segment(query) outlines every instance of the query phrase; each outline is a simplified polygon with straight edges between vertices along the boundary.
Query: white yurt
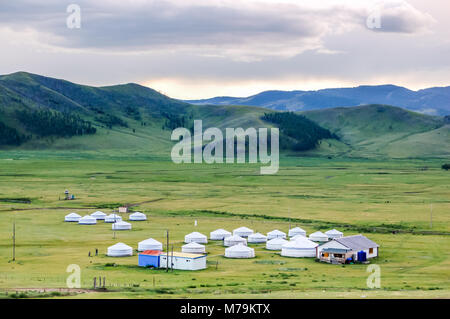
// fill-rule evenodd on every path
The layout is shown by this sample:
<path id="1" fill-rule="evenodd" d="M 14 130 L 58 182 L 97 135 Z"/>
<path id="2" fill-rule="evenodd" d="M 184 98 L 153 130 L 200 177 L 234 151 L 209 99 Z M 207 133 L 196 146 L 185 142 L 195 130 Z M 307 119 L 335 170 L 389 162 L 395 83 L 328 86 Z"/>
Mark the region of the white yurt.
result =
<path id="1" fill-rule="evenodd" d="M 283 245 L 287 243 L 288 243 L 288 241 L 282 238 L 275 238 L 268 241 L 267 241 L 266 245 L 266 249 L 271 250 L 281 250 Z"/>
<path id="2" fill-rule="evenodd" d="M 288 233 L 289 237 L 293 237 L 298 235 L 302 235 L 302 236 L 306 237 L 306 231 L 303 229 L 299 227 L 295 227 L 295 228 L 290 229 Z"/>
<path id="3" fill-rule="evenodd" d="M 232 246 L 240 244 L 247 245 L 247 241 L 246 239 L 241 237 L 237 235 L 232 235 L 234 236 L 230 236 L 224 239 L 224 246 Z"/>
<path id="4" fill-rule="evenodd" d="M 289 239 L 292 241 L 293 240 L 306 238 L 307 240 L 307 237 L 300 234 L 298 235 L 296 235 Z"/>
<path id="5" fill-rule="evenodd" d="M 333 230 L 330 230 L 324 233 L 328 236 L 328 237 L 331 241 L 331 239 L 339 238 L 343 237 L 343 233 L 335 229 L 331 229 Z"/>
<path id="6" fill-rule="evenodd" d="M 104 213 L 100 211 L 97 211 L 93 213 L 90 216 L 94 217 L 96 220 L 104 220 L 107 215 L 107 214 Z"/>
<path id="7" fill-rule="evenodd" d="M 119 215 L 115 214 L 111 214 L 107 216 L 106 216 L 104 220 L 107 223 L 114 223 L 120 221 L 122 221 L 122 217 Z"/>
<path id="8" fill-rule="evenodd" d="M 112 230 L 130 230 L 132 229 L 132 225 L 129 223 L 124 221 L 120 221 L 112 224 Z"/>
<path id="9" fill-rule="evenodd" d="M 97 219 L 89 215 L 87 215 L 82 217 L 81 217 L 78 222 L 78 224 L 85 225 L 93 225 L 97 223 Z"/>
<path id="10" fill-rule="evenodd" d="M 252 234 L 253 234 L 253 230 L 246 227 L 241 227 L 233 230 L 233 235 L 237 235 L 241 237 L 247 237 Z"/>
<path id="11" fill-rule="evenodd" d="M 118 243 L 114 245 L 107 248 L 107 256 L 115 257 L 132 256 L 133 254 L 133 252 L 132 247 L 129 246 L 123 243 Z"/>
<path id="12" fill-rule="evenodd" d="M 231 247 L 225 249 L 225 257 L 230 258 L 253 258 L 255 257 L 255 253 L 254 249 L 242 244 L 238 244 Z"/>
<path id="13" fill-rule="evenodd" d="M 138 243 L 138 251 L 153 250 L 158 250 L 162 251 L 163 249 L 163 244 L 160 242 L 152 238 L 148 238 L 148 239 L 142 241 Z"/>
<path id="14" fill-rule="evenodd" d="M 185 253 L 203 254 L 207 251 L 205 251 L 205 246 L 201 244 L 199 244 L 195 242 L 192 242 L 182 246 L 182 252 Z"/>
<path id="15" fill-rule="evenodd" d="M 207 243 L 207 236 L 204 235 L 198 232 L 193 232 L 185 236 L 185 243 L 189 243 L 193 242 L 198 243 Z"/>
<path id="16" fill-rule="evenodd" d="M 130 214 L 129 219 L 131 221 L 145 221 L 147 219 L 146 215 L 140 212 L 137 212 Z"/>
<path id="17" fill-rule="evenodd" d="M 65 222 L 78 222 L 80 220 L 81 216 L 78 214 L 73 212 L 65 216 Z"/>
<path id="18" fill-rule="evenodd" d="M 267 234 L 267 240 L 270 240 L 276 238 L 281 238 L 285 239 L 286 237 L 286 233 L 283 232 L 278 230 L 274 230 L 268 233 Z"/>
<path id="19" fill-rule="evenodd" d="M 316 248 L 318 244 L 314 242 L 309 240 L 305 237 L 297 234 L 298 238 L 296 240 L 292 240 L 282 246 L 281 255 L 289 257 L 316 257 Z"/>
<path id="20" fill-rule="evenodd" d="M 264 235 L 260 233 L 255 233 L 248 236 L 248 243 L 265 243 L 267 241 L 267 237 Z"/>
<path id="21" fill-rule="evenodd" d="M 231 232 L 227 231 L 223 229 L 217 229 L 217 230 L 210 232 L 210 240 L 222 240 L 227 237 L 231 236 Z"/>
<path id="22" fill-rule="evenodd" d="M 327 242 L 329 238 L 328 237 L 327 235 L 319 231 L 318 231 L 309 235 L 309 239 L 316 242 Z"/>

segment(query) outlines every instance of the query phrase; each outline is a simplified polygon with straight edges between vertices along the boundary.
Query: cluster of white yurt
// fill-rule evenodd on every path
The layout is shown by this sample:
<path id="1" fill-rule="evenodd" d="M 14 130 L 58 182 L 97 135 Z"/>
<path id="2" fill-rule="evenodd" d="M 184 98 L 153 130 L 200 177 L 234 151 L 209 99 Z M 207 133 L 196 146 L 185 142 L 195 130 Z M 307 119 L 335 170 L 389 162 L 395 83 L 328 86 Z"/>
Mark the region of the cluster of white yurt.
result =
<path id="1" fill-rule="evenodd" d="M 206 252 L 205 247 L 204 245 L 195 242 L 191 242 L 182 246 L 182 251 L 183 253 L 187 253 L 202 254 Z"/>
<path id="2" fill-rule="evenodd" d="M 343 237 L 343 233 L 335 229 L 331 229 L 333 230 L 330 230 L 324 233 L 328 236 L 328 237 L 330 240 Z"/>
<path id="3" fill-rule="evenodd" d="M 302 236 L 306 237 L 306 231 L 303 229 L 299 227 L 295 227 L 295 228 L 290 229 L 288 233 L 288 236 L 292 238 L 293 237 L 298 235 L 302 235 Z"/>
<path id="4" fill-rule="evenodd" d="M 327 242 L 329 239 L 327 235 L 320 231 L 318 231 L 309 235 L 309 239 L 316 242 Z"/>
<path id="5" fill-rule="evenodd" d="M 271 250 L 281 250 L 283 245 L 287 243 L 288 243 L 288 241 L 282 238 L 273 238 L 275 239 L 268 240 L 266 244 L 266 249 Z"/>
<path id="6" fill-rule="evenodd" d="M 162 243 L 152 238 L 148 238 L 148 239 L 142 241 L 138 243 L 138 251 L 153 250 L 158 250 L 162 251 L 163 250 L 163 246 Z"/>
<path id="7" fill-rule="evenodd" d="M 89 215 L 87 215 L 82 217 L 78 220 L 78 224 L 83 225 L 93 225 L 97 223 L 97 219 L 96 218 Z"/>
<path id="8" fill-rule="evenodd" d="M 244 238 L 237 235 L 231 235 L 233 236 L 226 237 L 224 240 L 224 246 L 229 246 L 227 247 L 238 245 L 238 244 L 247 245 L 247 240 Z"/>
<path id="9" fill-rule="evenodd" d="M 144 214 L 140 212 L 135 212 L 129 215 L 129 220 L 132 221 L 143 221 L 147 220 L 147 216 Z"/>
<path id="10" fill-rule="evenodd" d="M 281 238 L 285 239 L 286 237 L 286 233 L 283 232 L 278 230 L 274 230 L 272 231 L 267 233 L 267 240 L 270 240 L 276 238 Z"/>
<path id="11" fill-rule="evenodd" d="M 114 245 L 107 248 L 107 256 L 116 257 L 132 256 L 133 254 L 133 248 L 123 243 L 118 243 Z"/>
<path id="12" fill-rule="evenodd" d="M 217 230 L 210 232 L 210 240 L 222 240 L 226 238 L 227 237 L 231 236 L 231 232 L 227 231 L 223 229 L 217 229 Z"/>
<path id="13" fill-rule="evenodd" d="M 122 221 L 122 217 L 119 215 L 113 213 L 111 214 L 106 216 L 104 220 L 107 223 L 113 223 L 117 222 Z"/>
<path id="14" fill-rule="evenodd" d="M 94 217 L 97 220 L 104 220 L 107 215 L 108 214 L 104 214 L 106 213 L 99 211 L 95 211 L 97 212 L 92 213 L 90 216 Z"/>
<path id="15" fill-rule="evenodd" d="M 253 258 L 255 257 L 255 253 L 254 249 L 247 246 L 241 243 L 240 244 L 234 245 L 230 247 L 225 249 L 225 257 L 230 258 Z"/>
<path id="16" fill-rule="evenodd" d="M 65 222 L 79 222 L 79 221 L 81 217 L 79 214 L 73 212 L 65 216 Z"/>
<path id="17" fill-rule="evenodd" d="M 132 226 L 130 223 L 124 221 L 120 221 L 112 224 L 112 230 L 131 230 Z"/>
<path id="18" fill-rule="evenodd" d="M 204 235 L 198 232 L 193 232 L 185 236 L 185 240 L 184 241 L 185 243 L 189 243 L 193 242 L 203 244 L 203 243 L 207 243 L 207 236 Z"/>
<path id="19" fill-rule="evenodd" d="M 236 235 L 242 237 L 247 237 L 252 234 L 253 234 L 253 230 L 246 227 L 240 227 L 238 228 L 233 230 L 233 235 Z"/>
<path id="20" fill-rule="evenodd" d="M 264 235 L 260 233 L 256 233 L 249 235 L 247 241 L 248 239 L 248 243 L 265 243 L 267 241 L 267 237 Z"/>
<path id="21" fill-rule="evenodd" d="M 281 253 L 282 256 L 291 257 L 316 257 L 316 248 L 318 244 L 312 241 L 301 235 L 297 235 L 295 240 L 293 239 L 282 246 Z"/>

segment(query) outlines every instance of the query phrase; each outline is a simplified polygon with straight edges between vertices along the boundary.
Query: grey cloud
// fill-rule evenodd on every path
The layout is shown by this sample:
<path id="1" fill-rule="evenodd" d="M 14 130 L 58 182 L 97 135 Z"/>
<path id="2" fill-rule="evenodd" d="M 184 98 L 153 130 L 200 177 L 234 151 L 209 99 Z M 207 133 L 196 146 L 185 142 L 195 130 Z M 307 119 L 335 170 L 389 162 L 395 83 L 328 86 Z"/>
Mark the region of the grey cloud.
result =
<path id="1" fill-rule="evenodd" d="M 65 22 L 67 15 L 65 8 L 71 2 L 50 0 L 41 5 L 25 0 L 18 0 L 0 4 L 0 24 L 17 30 L 30 28 L 45 35 L 45 41 L 56 47 L 125 52 L 135 51 L 174 50 L 186 50 L 206 55 L 231 57 L 235 59 L 257 59 L 273 56 L 291 57 L 306 51 L 324 49 L 323 37 L 331 33 L 357 27 L 364 27 L 365 21 L 368 11 L 337 5 L 323 9 L 315 9 L 301 5 L 285 4 L 254 3 L 234 1 L 222 2 L 219 6 L 215 0 L 205 1 L 184 0 L 182 6 L 172 1 L 157 1 L 124 3 L 111 1 L 75 1 L 82 8 L 82 28 L 75 30 L 67 28 Z M 423 29 L 428 20 L 418 11 L 407 4 L 395 7 L 383 7 L 382 18 L 383 28 L 374 31 L 408 33 Z"/>

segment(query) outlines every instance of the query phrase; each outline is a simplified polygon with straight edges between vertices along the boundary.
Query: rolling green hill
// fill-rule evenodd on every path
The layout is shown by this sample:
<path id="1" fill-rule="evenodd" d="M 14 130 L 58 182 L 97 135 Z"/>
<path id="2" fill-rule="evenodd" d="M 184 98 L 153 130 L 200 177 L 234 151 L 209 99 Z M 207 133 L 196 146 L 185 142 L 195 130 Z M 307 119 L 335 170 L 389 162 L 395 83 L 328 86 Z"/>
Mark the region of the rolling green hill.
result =
<path id="1" fill-rule="evenodd" d="M 346 145 L 336 145 L 328 147 L 335 150 L 339 148 L 337 153 L 343 155 L 366 157 L 381 156 L 398 158 L 411 157 L 446 157 L 450 156 L 449 126 L 444 117 L 436 117 L 412 112 L 401 108 L 383 105 L 367 105 L 355 107 L 308 111 L 300 113 L 321 125 L 340 137 L 340 141 Z"/>
<path id="2" fill-rule="evenodd" d="M 400 108 L 381 105 L 372 105 L 342 108 L 324 109 L 300 113 L 312 122 L 295 117 L 284 115 L 276 121 L 264 115 L 278 112 L 259 107 L 220 105 L 193 105 L 172 99 L 149 88 L 132 83 L 105 87 L 92 87 L 19 71 L 13 74 L 0 76 L 0 148 L 5 149 L 59 150 L 102 152 L 106 154 L 141 154 L 168 157 L 173 143 L 170 139 L 172 129 L 179 126 L 192 127 L 193 119 L 202 119 L 204 128 L 215 126 L 224 129 L 228 127 L 280 127 L 281 141 L 284 150 L 297 156 L 310 155 L 330 156 L 385 157 L 449 157 L 449 126 L 444 117 L 434 117 L 408 111 Z M 315 136 L 309 144 L 313 149 L 299 152 L 299 141 L 305 140 L 304 136 Z"/>

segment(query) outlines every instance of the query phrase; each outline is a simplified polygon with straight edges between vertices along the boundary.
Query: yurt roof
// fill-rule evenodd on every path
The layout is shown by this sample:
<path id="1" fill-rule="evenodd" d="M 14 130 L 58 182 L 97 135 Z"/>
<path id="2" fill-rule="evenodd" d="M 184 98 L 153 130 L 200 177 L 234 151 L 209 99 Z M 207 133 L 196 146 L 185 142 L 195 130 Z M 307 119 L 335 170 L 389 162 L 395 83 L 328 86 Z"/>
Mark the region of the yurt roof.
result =
<path id="1" fill-rule="evenodd" d="M 234 229 L 234 231 L 247 232 L 253 232 L 253 230 L 246 227 L 240 227 L 236 229 Z"/>
<path id="2" fill-rule="evenodd" d="M 225 240 L 230 241 L 243 241 L 246 239 L 238 235 L 232 235 L 232 236 L 225 238 Z"/>
<path id="3" fill-rule="evenodd" d="M 324 233 L 327 235 L 343 235 L 343 233 L 335 229 L 331 229 L 333 230 L 330 230 Z"/>
<path id="4" fill-rule="evenodd" d="M 213 231 L 210 233 L 217 234 L 230 234 L 230 232 L 226 230 L 222 229 L 218 229 Z"/>
<path id="5" fill-rule="evenodd" d="M 314 248 L 318 246 L 318 244 L 314 242 L 307 239 L 308 238 L 302 237 L 304 238 L 301 238 L 294 240 L 288 242 L 281 247 L 285 248 Z"/>
<path id="6" fill-rule="evenodd" d="M 274 230 L 268 233 L 268 235 L 286 235 L 285 233 L 276 229 L 277 230 Z"/>
<path id="7" fill-rule="evenodd" d="M 74 212 L 73 212 L 71 213 L 70 213 L 64 217 L 82 217 L 80 215 Z"/>
<path id="8" fill-rule="evenodd" d="M 267 242 L 269 244 L 276 244 L 281 243 L 279 244 L 287 243 L 288 241 L 282 238 L 278 238 L 280 237 L 272 239 Z"/>
<path id="9" fill-rule="evenodd" d="M 299 227 L 296 227 L 291 229 L 289 230 L 291 231 L 306 232 L 305 230 Z"/>
<path id="10" fill-rule="evenodd" d="M 108 247 L 108 249 L 131 249 L 133 248 L 123 243 L 120 242 L 112 246 Z"/>
<path id="11" fill-rule="evenodd" d="M 186 244 L 181 247 L 185 248 L 204 248 L 204 245 L 203 245 L 193 242 Z"/>
<path id="12" fill-rule="evenodd" d="M 93 213 L 92 212 L 91 216 L 106 216 L 106 214 L 105 213 L 100 211 L 97 211 Z"/>
<path id="13" fill-rule="evenodd" d="M 263 234 L 259 233 L 256 233 L 249 235 L 249 238 L 268 238 Z"/>
<path id="14" fill-rule="evenodd" d="M 198 232 L 193 232 L 185 236 L 190 238 L 193 237 L 206 237 L 206 236 Z"/>
<path id="15" fill-rule="evenodd" d="M 227 250 L 225 251 L 230 251 L 249 252 L 254 251 L 254 249 L 249 247 L 242 244 L 238 244 L 225 249 Z"/>
<path id="16" fill-rule="evenodd" d="M 121 216 L 117 214 L 112 213 L 106 217 L 110 218 L 121 218 Z"/>
<path id="17" fill-rule="evenodd" d="M 140 212 L 135 212 L 131 214 L 130 213 L 130 217 L 145 216 L 146 216 L 146 215 Z"/>
<path id="18" fill-rule="evenodd" d="M 297 239 L 301 239 L 306 238 L 304 235 L 299 234 L 294 236 L 290 239 L 293 241 Z"/>
<path id="19" fill-rule="evenodd" d="M 141 244 L 158 244 L 158 245 L 162 243 L 152 238 L 147 238 L 149 239 L 144 240 L 138 243 Z"/>
<path id="20" fill-rule="evenodd" d="M 80 220 L 96 220 L 93 216 L 89 215 L 86 215 L 82 217 L 81 216 Z"/>
<path id="21" fill-rule="evenodd" d="M 309 235 L 310 237 L 313 236 L 320 236 L 324 237 L 323 236 L 327 237 L 327 235 L 320 231 L 317 231 Z"/>

